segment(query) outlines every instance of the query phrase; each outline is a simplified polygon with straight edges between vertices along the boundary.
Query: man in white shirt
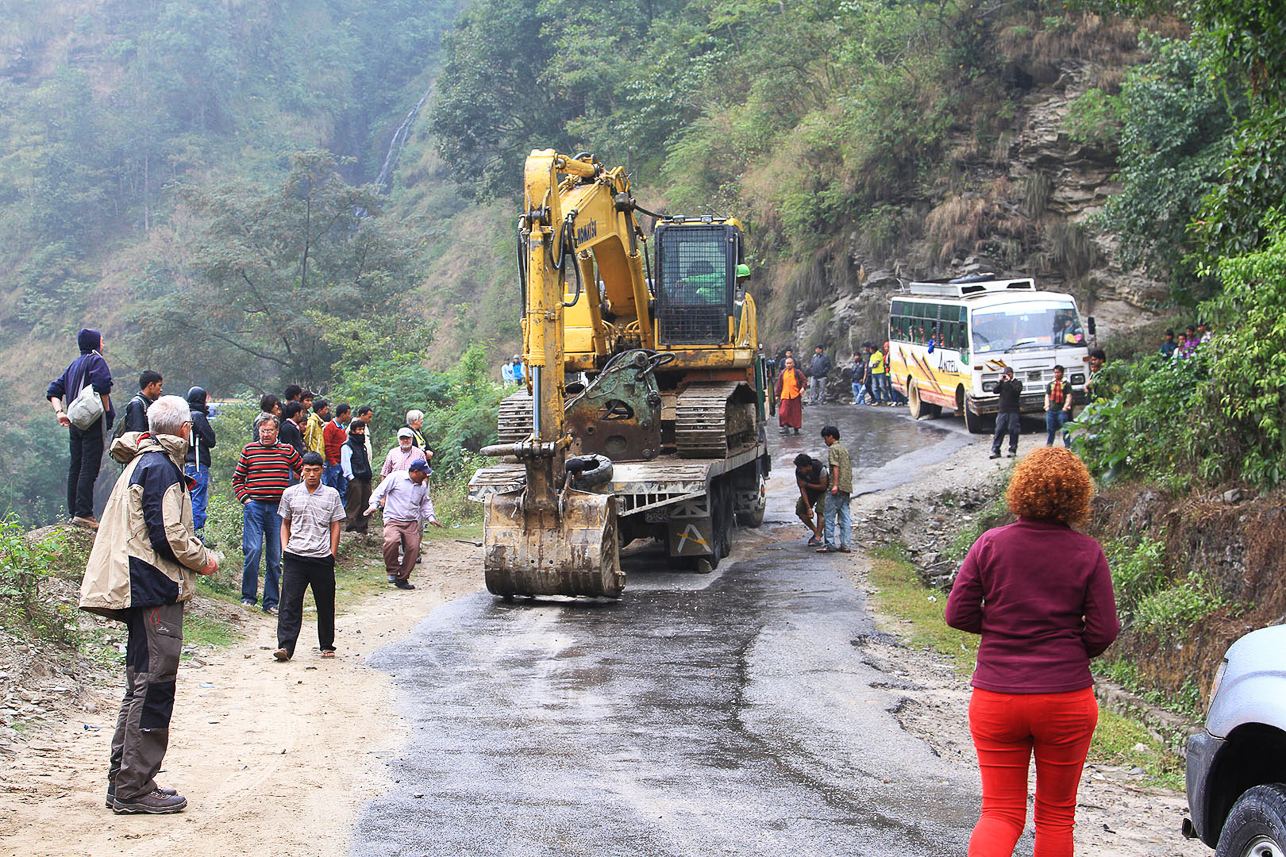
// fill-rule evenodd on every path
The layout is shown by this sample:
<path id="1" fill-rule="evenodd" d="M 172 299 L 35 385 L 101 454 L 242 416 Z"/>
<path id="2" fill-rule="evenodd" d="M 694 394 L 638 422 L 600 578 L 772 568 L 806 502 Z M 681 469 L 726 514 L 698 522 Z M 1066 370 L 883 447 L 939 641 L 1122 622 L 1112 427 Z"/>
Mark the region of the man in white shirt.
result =
<path id="1" fill-rule="evenodd" d="M 435 516 L 429 490 L 427 462 L 421 458 L 411 462 L 408 469 L 394 471 L 385 477 L 373 494 L 365 514 L 370 516 L 380 504 L 384 506 L 383 553 L 389 582 L 402 589 L 415 589 L 408 579 L 418 557 L 424 522 L 441 527 Z"/>
<path id="2" fill-rule="evenodd" d="M 305 589 L 311 586 L 316 607 L 319 647 L 323 658 L 334 657 L 335 556 L 340 536 L 340 524 L 346 517 L 337 489 L 321 484 L 325 463 L 320 454 L 309 450 L 302 458 L 302 481 L 291 486 L 282 494 L 278 509 L 281 518 L 282 570 L 282 598 L 279 607 L 277 636 L 279 647 L 274 653 L 276 660 L 285 662 L 292 657 L 301 628 Z"/>

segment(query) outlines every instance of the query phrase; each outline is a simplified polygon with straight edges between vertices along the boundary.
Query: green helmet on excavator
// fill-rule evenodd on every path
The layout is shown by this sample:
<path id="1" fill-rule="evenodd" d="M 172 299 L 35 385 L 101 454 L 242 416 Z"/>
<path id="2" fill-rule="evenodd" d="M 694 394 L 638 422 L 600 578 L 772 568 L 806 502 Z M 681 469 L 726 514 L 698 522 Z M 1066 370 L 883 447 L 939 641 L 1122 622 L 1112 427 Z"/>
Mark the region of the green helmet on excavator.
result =
<path id="1" fill-rule="evenodd" d="M 750 276 L 750 270 L 748 265 L 743 263 L 737 265 L 736 274 L 736 279 L 740 280 Z"/>

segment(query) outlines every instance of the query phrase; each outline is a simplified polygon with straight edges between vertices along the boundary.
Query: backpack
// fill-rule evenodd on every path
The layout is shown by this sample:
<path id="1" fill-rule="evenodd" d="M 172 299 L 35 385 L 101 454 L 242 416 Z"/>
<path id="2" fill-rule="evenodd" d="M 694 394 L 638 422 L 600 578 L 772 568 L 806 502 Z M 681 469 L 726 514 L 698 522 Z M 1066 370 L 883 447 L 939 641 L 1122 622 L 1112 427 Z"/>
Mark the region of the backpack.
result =
<path id="1" fill-rule="evenodd" d="M 92 384 L 85 383 L 76 396 L 67 406 L 66 411 L 68 418 L 72 424 L 83 431 L 87 430 L 104 417 L 105 412 L 101 396 L 93 390 Z M 80 381 L 83 383 L 87 374 L 88 356 L 82 367 Z M 96 350 L 91 354 L 99 354 Z"/>
<path id="2" fill-rule="evenodd" d="M 113 429 L 113 439 L 119 439 L 125 432 L 129 407 L 136 401 L 144 405 L 144 410 L 146 410 L 146 403 L 143 403 L 141 396 L 137 394 L 127 404 L 125 411 L 122 414 L 120 419 L 115 422 Z"/>

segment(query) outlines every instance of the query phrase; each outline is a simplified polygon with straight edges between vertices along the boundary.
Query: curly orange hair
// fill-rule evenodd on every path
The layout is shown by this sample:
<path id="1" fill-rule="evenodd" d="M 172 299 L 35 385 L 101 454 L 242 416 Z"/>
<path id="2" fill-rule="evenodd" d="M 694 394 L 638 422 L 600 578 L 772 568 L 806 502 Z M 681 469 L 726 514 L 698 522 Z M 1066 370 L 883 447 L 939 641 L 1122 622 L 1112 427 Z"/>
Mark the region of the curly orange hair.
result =
<path id="1" fill-rule="evenodd" d="M 1011 478 L 1006 495 L 1007 504 L 1012 514 L 1029 519 L 1056 521 L 1071 525 L 1080 523 L 1087 519 L 1094 490 L 1090 473 L 1080 458 L 1066 448 L 1048 447 L 1031 452 L 1018 463 Z"/>

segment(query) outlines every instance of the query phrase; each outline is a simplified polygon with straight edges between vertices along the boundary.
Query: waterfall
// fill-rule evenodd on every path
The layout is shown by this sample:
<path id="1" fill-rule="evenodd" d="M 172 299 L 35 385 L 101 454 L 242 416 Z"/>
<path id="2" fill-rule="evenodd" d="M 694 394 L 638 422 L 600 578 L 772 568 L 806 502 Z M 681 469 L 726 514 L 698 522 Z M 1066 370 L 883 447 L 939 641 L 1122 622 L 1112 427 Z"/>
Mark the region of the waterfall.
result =
<path id="1" fill-rule="evenodd" d="M 395 132 L 390 143 L 386 156 L 375 182 L 376 187 L 381 194 L 388 194 L 391 190 L 393 174 L 409 134 L 412 125 L 422 107 L 429 96 L 432 87 L 430 86 L 423 94 L 413 109 L 408 112 Z"/>

